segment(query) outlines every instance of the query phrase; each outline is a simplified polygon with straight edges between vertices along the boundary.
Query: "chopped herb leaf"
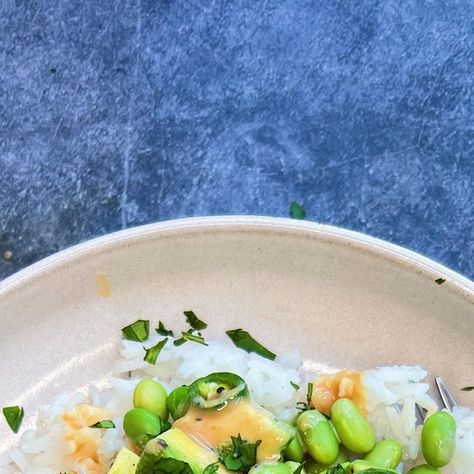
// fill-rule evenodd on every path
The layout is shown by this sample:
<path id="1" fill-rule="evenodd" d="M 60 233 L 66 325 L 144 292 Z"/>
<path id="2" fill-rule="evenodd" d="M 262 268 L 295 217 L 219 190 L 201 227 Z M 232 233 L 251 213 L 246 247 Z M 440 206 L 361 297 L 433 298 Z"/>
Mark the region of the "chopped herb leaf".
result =
<path id="1" fill-rule="evenodd" d="M 208 325 L 197 317 L 193 311 L 184 311 L 184 315 L 186 316 L 186 320 L 191 327 L 192 328 L 198 331 L 202 330 L 207 328 Z"/>
<path id="2" fill-rule="evenodd" d="M 182 337 L 186 340 L 198 343 L 207 346 L 208 344 L 206 343 L 204 338 L 200 336 L 194 335 L 188 331 L 189 332 L 184 332 L 182 333 Z"/>
<path id="3" fill-rule="evenodd" d="M 148 362 L 153 365 L 155 365 L 158 357 L 161 351 L 166 344 L 169 338 L 165 338 L 157 343 L 156 345 L 147 349 L 145 348 L 146 353 L 143 360 Z"/>
<path id="4" fill-rule="evenodd" d="M 293 473 L 294 474 L 300 474 L 303 470 L 304 466 L 306 462 L 307 461 L 303 461 Z"/>
<path id="5" fill-rule="evenodd" d="M 217 462 L 207 466 L 204 470 L 202 474 L 214 474 L 218 472 L 219 468 L 219 463 Z"/>
<path id="6" fill-rule="evenodd" d="M 312 400 L 313 390 L 313 383 L 309 382 L 307 388 L 307 395 L 306 397 L 308 406 L 309 406 Z"/>
<path id="7" fill-rule="evenodd" d="M 313 391 L 313 383 L 309 382 L 307 388 L 306 402 L 297 402 L 296 405 L 297 410 L 304 411 L 309 410 L 311 406 L 311 403 Z"/>
<path id="8" fill-rule="evenodd" d="M 161 432 L 160 434 L 164 432 L 169 430 L 172 426 L 172 424 L 170 422 L 166 421 L 162 421 L 161 424 Z"/>
<path id="9" fill-rule="evenodd" d="M 256 464 L 256 457 L 257 449 L 261 442 L 261 440 L 259 440 L 254 443 L 249 443 L 241 438 L 240 434 L 236 437 L 231 436 L 231 443 L 227 443 L 218 450 L 219 454 L 219 461 L 230 471 L 238 471 L 246 473 Z"/>
<path id="10" fill-rule="evenodd" d="M 439 285 L 441 285 L 446 282 L 446 279 L 442 278 L 439 278 L 434 281 Z"/>
<path id="11" fill-rule="evenodd" d="M 347 469 L 340 464 L 336 464 L 338 465 L 328 468 L 326 474 L 345 474 L 347 473 Z M 350 469 L 349 473 L 351 471 Z"/>
<path id="12" fill-rule="evenodd" d="M 159 334 L 163 336 L 169 336 L 174 337 L 174 334 L 172 330 L 168 330 L 160 320 L 157 328 L 154 330 Z"/>
<path id="13" fill-rule="evenodd" d="M 208 345 L 203 337 L 196 335 L 193 334 L 193 331 L 194 330 L 190 329 L 186 332 L 181 332 L 182 336 L 181 338 L 174 341 L 174 345 L 177 346 L 181 345 L 188 341 L 190 341 L 198 343 L 204 345 Z"/>
<path id="14" fill-rule="evenodd" d="M 290 204 L 289 214 L 291 218 L 298 219 L 303 219 L 306 217 L 306 213 L 304 209 L 295 201 L 292 201 L 291 206 Z"/>
<path id="15" fill-rule="evenodd" d="M 139 342 L 142 342 L 148 339 L 149 333 L 149 320 L 138 320 L 128 326 L 122 328 L 122 335 L 123 339 Z"/>
<path id="16" fill-rule="evenodd" d="M 249 353 L 255 353 L 265 358 L 272 360 L 276 359 L 276 354 L 267 349 L 259 343 L 247 332 L 241 329 L 232 330 L 226 331 L 226 333 L 230 339 L 231 339 L 235 346 L 244 350 Z"/>
<path id="17" fill-rule="evenodd" d="M 474 386 L 468 386 L 464 387 L 460 390 L 469 392 L 471 391 L 474 391 Z"/>
<path id="18" fill-rule="evenodd" d="M 9 426 L 14 433 L 18 433 L 20 427 L 24 416 L 24 411 L 23 407 L 17 406 L 13 406 L 9 407 L 4 407 L 2 411 L 5 418 Z"/>
<path id="19" fill-rule="evenodd" d="M 89 426 L 90 428 L 94 428 L 109 429 L 115 428 L 115 424 L 110 420 L 103 420 Z"/>
<path id="20" fill-rule="evenodd" d="M 187 340 L 182 337 L 178 339 L 173 342 L 174 345 L 176 346 L 180 346 L 187 342 Z"/>
<path id="21" fill-rule="evenodd" d="M 297 384 L 291 381 L 290 380 L 290 384 L 295 390 L 299 390 L 300 386 Z"/>
<path id="22" fill-rule="evenodd" d="M 149 463 L 151 464 L 146 463 L 146 472 L 143 468 L 139 463 L 136 473 L 142 472 L 157 474 L 193 474 L 192 470 L 188 463 L 176 459 L 170 458 L 159 458 Z"/>

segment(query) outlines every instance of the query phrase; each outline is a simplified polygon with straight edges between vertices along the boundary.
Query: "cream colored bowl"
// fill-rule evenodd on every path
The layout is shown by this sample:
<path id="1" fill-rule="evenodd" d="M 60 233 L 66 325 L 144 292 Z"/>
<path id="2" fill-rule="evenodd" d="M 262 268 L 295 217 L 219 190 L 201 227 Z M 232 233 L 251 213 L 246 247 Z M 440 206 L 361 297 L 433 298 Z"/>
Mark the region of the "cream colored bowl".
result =
<path id="1" fill-rule="evenodd" d="M 459 391 L 461 387 L 474 384 L 474 284 L 461 276 L 415 253 L 364 235 L 328 226 L 295 220 L 257 217 L 216 217 L 178 220 L 139 227 L 98 238 L 54 255 L 18 273 L 0 284 L 0 405 L 24 405 L 26 413 L 24 427 L 31 426 L 36 407 L 62 391 L 71 391 L 106 379 L 117 350 L 121 327 L 139 318 L 164 321 L 175 326 L 183 322 L 182 310 L 192 309 L 209 324 L 208 334 L 222 335 L 225 329 L 241 327 L 249 331 L 276 353 L 299 346 L 307 364 L 321 364 L 335 368 L 364 368 L 388 364 L 421 364 L 433 374 L 443 375 L 459 401 L 474 405 L 474 394 Z M 0 453 L 17 439 L 0 421 Z M 434 281 L 439 277 L 447 280 L 441 286 Z"/>

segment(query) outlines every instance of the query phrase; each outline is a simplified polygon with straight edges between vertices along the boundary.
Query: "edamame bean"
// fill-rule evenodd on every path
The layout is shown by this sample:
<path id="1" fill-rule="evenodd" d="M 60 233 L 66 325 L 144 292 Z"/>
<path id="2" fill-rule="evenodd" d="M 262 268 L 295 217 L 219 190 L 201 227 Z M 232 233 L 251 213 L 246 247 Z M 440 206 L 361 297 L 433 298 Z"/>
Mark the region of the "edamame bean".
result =
<path id="1" fill-rule="evenodd" d="M 303 462 L 304 454 L 304 449 L 299 437 L 300 436 L 298 432 L 296 432 L 295 436 L 284 451 L 284 456 L 286 460 L 293 461 L 299 463 Z"/>
<path id="2" fill-rule="evenodd" d="M 341 398 L 332 405 L 331 412 L 331 418 L 334 425 L 343 445 L 351 451 L 357 454 L 364 454 L 370 452 L 373 448 L 375 444 L 375 434 L 368 421 L 355 403 L 348 399 Z"/>
<path id="3" fill-rule="evenodd" d="M 351 463 L 351 472 L 354 473 L 364 472 L 367 471 L 380 469 L 380 467 L 373 464 L 365 460 L 356 460 Z M 383 471 L 389 473 L 397 473 L 399 472 L 395 470 L 390 468 L 384 468 Z"/>
<path id="4" fill-rule="evenodd" d="M 402 454 L 401 444 L 394 440 L 390 440 L 386 439 L 376 444 L 372 450 L 365 456 L 365 460 L 369 462 L 373 465 L 377 467 L 383 468 L 394 469 L 400 462 Z"/>
<path id="5" fill-rule="evenodd" d="M 339 453 L 339 444 L 334 433 L 325 416 L 316 410 L 309 410 L 302 413 L 299 417 L 297 423 L 297 427 L 303 439 L 305 445 L 309 453 L 317 462 L 328 465 L 334 462 Z"/>
<path id="6" fill-rule="evenodd" d="M 133 398 L 133 404 L 135 408 L 143 408 L 148 410 L 161 418 L 162 421 L 167 421 L 168 419 L 167 396 L 166 391 L 160 383 L 151 379 L 144 379 L 138 383 L 134 391 Z"/>
<path id="7" fill-rule="evenodd" d="M 266 463 L 260 464 L 255 466 L 250 469 L 249 474 L 291 474 L 290 467 L 283 463 Z"/>
<path id="8" fill-rule="evenodd" d="M 173 419 L 176 420 L 180 418 L 185 415 L 189 408 L 190 404 L 188 398 L 189 386 L 181 386 L 173 390 L 169 395 L 167 399 L 167 406 L 170 413 Z"/>
<path id="9" fill-rule="evenodd" d="M 409 474 L 441 474 L 441 471 L 438 470 L 440 469 L 434 468 L 426 464 L 418 466 L 417 466 L 411 469 L 408 473 Z"/>
<path id="10" fill-rule="evenodd" d="M 161 421 L 155 414 L 143 408 L 135 408 L 128 411 L 125 415 L 123 421 L 123 428 L 128 437 L 139 447 L 143 449 L 149 440 L 159 435 L 161 431 Z"/>
<path id="11" fill-rule="evenodd" d="M 427 463 L 431 466 L 437 468 L 446 466 L 452 459 L 455 449 L 456 422 L 452 416 L 448 413 L 443 411 L 439 411 L 428 417 L 425 421 L 422 429 L 421 444 L 423 455 Z"/>

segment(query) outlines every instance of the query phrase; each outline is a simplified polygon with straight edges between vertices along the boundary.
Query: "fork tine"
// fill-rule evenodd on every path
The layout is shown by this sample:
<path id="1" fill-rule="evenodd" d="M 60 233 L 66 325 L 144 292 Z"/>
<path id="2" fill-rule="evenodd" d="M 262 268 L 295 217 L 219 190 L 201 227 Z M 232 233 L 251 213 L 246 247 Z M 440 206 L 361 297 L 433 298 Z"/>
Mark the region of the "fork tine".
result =
<path id="1" fill-rule="evenodd" d="M 457 406 L 457 403 L 444 381 L 441 377 L 435 377 L 435 383 L 443 403 L 445 408 L 450 412 L 452 412 L 453 408 Z"/>
<path id="2" fill-rule="evenodd" d="M 415 402 L 415 408 L 416 422 L 416 426 L 423 425 L 427 412 L 427 410 L 419 405 L 419 404 Z"/>

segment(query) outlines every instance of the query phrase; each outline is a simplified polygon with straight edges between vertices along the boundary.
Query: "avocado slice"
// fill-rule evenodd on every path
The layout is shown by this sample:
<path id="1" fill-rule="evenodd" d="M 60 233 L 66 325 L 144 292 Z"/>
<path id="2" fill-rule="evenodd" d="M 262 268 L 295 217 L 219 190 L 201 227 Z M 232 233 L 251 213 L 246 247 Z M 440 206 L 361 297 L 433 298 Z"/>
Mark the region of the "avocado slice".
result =
<path id="1" fill-rule="evenodd" d="M 184 432 L 193 439 L 198 439 L 216 452 L 230 442 L 232 438 L 239 435 L 249 443 L 260 442 L 257 452 L 257 459 L 259 463 L 271 462 L 275 463 L 281 459 L 282 453 L 296 436 L 295 428 L 277 418 L 271 413 L 258 405 L 251 402 L 248 388 L 244 380 L 238 375 L 227 372 L 216 372 L 196 380 L 190 385 L 186 396 L 188 403 L 186 409 L 176 421 L 174 426 Z"/>
<path id="2" fill-rule="evenodd" d="M 113 464 L 107 474 L 135 474 L 136 469 L 140 458 L 135 453 L 124 447 L 119 451 L 115 460 Z"/>
<path id="3" fill-rule="evenodd" d="M 172 428 L 153 439 L 148 442 L 141 456 L 137 467 L 136 474 L 151 474 L 155 472 L 168 472 L 165 464 L 172 464 L 168 461 L 173 460 L 177 461 L 172 472 L 178 472 L 184 474 L 201 474 L 207 466 L 218 462 L 216 454 L 212 451 L 197 443 L 181 430 L 176 428 Z M 220 464 L 217 473 L 224 474 L 229 472 Z"/>
<path id="4" fill-rule="evenodd" d="M 239 435 L 249 443 L 261 442 L 257 450 L 257 463 L 277 462 L 281 459 L 282 453 L 295 436 L 295 428 L 283 421 L 278 419 L 271 413 L 246 399 L 238 401 L 231 401 L 221 410 L 192 407 L 186 415 L 176 421 L 174 426 L 193 438 L 203 442 L 215 451 L 217 451 L 230 442 L 231 438 Z"/>

